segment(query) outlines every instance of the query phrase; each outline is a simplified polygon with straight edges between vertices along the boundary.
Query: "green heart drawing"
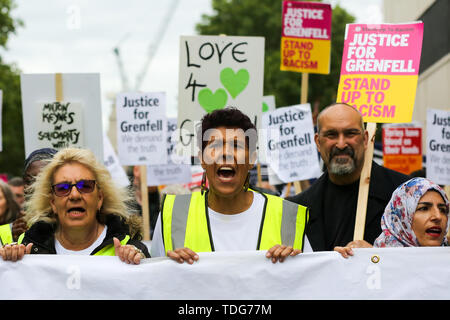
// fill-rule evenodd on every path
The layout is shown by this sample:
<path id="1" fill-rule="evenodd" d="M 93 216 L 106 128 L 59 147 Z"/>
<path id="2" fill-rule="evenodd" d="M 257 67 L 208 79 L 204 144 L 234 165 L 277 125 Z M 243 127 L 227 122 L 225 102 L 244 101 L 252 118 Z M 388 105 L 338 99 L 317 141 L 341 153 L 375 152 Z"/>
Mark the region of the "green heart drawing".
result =
<path id="1" fill-rule="evenodd" d="M 213 93 L 210 89 L 206 88 L 200 90 L 198 96 L 198 100 L 203 109 L 208 113 L 211 113 L 212 111 L 224 108 L 228 98 L 228 96 L 225 90 L 220 88 Z"/>
<path id="2" fill-rule="evenodd" d="M 267 112 L 269 109 L 269 107 L 264 101 L 262 107 L 262 112 Z"/>
<path id="3" fill-rule="evenodd" d="M 234 99 L 246 88 L 249 82 L 250 75 L 247 69 L 241 69 L 236 73 L 229 67 L 222 70 L 220 74 L 220 80 L 223 85 Z"/>

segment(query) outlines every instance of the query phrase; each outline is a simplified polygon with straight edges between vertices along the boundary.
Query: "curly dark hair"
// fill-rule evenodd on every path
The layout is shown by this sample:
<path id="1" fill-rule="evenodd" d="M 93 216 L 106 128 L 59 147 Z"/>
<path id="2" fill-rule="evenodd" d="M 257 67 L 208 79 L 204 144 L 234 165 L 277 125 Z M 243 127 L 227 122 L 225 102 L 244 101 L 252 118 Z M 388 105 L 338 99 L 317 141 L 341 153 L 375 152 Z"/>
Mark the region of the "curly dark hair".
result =
<path id="1" fill-rule="evenodd" d="M 217 110 L 204 115 L 199 126 L 197 126 L 197 144 L 202 153 L 208 142 L 203 139 L 205 132 L 210 129 L 221 127 L 234 128 L 238 128 L 244 131 L 246 139 L 246 147 L 249 149 L 250 153 L 256 151 L 257 141 L 257 129 L 248 116 L 235 107 L 229 106 L 223 109 Z"/>

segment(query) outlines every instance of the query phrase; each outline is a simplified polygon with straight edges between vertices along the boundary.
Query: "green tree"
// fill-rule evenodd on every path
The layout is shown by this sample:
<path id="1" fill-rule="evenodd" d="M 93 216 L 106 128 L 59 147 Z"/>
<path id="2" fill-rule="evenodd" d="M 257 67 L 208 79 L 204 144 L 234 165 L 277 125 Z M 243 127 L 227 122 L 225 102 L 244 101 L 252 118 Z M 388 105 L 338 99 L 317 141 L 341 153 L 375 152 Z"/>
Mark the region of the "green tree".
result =
<path id="1" fill-rule="evenodd" d="M 286 106 L 300 103 L 301 79 L 301 73 L 280 71 L 280 61 L 282 1 L 240 0 L 212 0 L 213 15 L 202 15 L 202 21 L 196 25 L 196 30 L 203 35 L 217 35 L 222 34 L 238 36 L 265 36 L 264 95 L 275 95 L 277 106 Z M 310 74 L 308 85 L 308 101 L 318 110 L 335 101 L 338 86 L 344 39 L 345 25 L 354 22 L 354 17 L 337 5 L 333 10 L 332 21 L 331 60 L 330 75 Z"/>
<path id="2" fill-rule="evenodd" d="M 0 88 L 3 92 L 2 115 L 2 140 L 3 150 L 0 154 L 0 173 L 7 173 L 10 175 L 21 175 L 23 170 L 24 152 L 24 143 L 22 113 L 21 102 L 20 79 L 20 72 L 16 66 L 5 64 L 0 55 Z M 17 28 L 23 25 L 22 20 L 11 17 L 10 11 L 15 8 L 15 4 L 13 0 L 0 0 L 0 47 L 6 51 L 8 38 L 11 34 L 15 34 Z"/>

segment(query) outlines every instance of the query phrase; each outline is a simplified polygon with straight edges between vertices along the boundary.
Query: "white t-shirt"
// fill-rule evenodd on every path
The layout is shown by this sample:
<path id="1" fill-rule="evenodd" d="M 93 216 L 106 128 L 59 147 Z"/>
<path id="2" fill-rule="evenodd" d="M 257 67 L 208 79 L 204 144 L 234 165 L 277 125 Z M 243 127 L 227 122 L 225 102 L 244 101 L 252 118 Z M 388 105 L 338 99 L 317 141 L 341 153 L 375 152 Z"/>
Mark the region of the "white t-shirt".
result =
<path id="1" fill-rule="evenodd" d="M 265 200 L 263 196 L 257 192 L 253 192 L 253 201 L 250 207 L 246 211 L 236 214 L 223 214 L 208 208 L 209 218 L 212 237 L 215 251 L 235 251 L 256 250 L 264 206 Z M 151 257 L 165 256 L 165 250 L 163 242 L 161 229 L 160 214 L 156 224 L 151 245 Z M 306 236 L 305 235 L 304 252 L 311 252 L 313 251 Z"/>
<path id="2" fill-rule="evenodd" d="M 104 240 L 106 236 L 107 228 L 106 224 L 104 228 L 104 229 L 100 235 L 97 239 L 92 245 L 85 249 L 77 251 L 65 249 L 57 239 L 55 237 L 55 245 L 56 253 L 60 255 L 90 255 L 92 251 L 94 251 Z"/>

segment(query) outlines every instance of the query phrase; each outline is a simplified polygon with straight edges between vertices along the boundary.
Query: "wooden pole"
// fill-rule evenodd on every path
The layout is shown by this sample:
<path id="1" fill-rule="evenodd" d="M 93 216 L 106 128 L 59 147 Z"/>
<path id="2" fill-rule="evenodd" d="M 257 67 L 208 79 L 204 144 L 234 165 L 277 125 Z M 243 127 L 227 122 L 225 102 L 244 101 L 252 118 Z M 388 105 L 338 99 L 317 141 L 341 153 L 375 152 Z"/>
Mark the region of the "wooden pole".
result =
<path id="1" fill-rule="evenodd" d="M 309 73 L 302 73 L 301 88 L 301 104 L 307 103 L 308 99 L 308 85 Z"/>
<path id="2" fill-rule="evenodd" d="M 301 93 L 300 100 L 301 104 L 303 104 L 307 103 L 308 97 L 308 85 L 309 73 L 302 73 L 301 88 Z M 295 194 L 296 193 L 297 194 L 302 192 L 302 186 L 301 182 L 303 181 L 294 181 Z"/>
<path id="3" fill-rule="evenodd" d="M 63 100 L 63 89 L 62 78 L 62 74 L 60 73 L 56 73 L 55 76 L 55 101 L 58 102 L 62 102 Z"/>
<path id="4" fill-rule="evenodd" d="M 257 166 L 257 186 L 260 187 L 262 186 L 262 180 L 261 169 L 261 165 L 258 161 Z"/>
<path id="5" fill-rule="evenodd" d="M 366 216 L 368 196 L 369 192 L 370 180 L 371 169 L 373 156 L 375 137 L 376 129 L 376 123 L 368 122 L 366 128 L 368 132 L 368 145 L 365 154 L 364 163 L 360 178 L 359 190 L 358 195 L 356 217 L 355 223 L 354 236 L 353 240 L 363 240 L 364 236 Z"/>
<path id="6" fill-rule="evenodd" d="M 141 203 L 143 222 L 143 231 L 144 229 L 143 240 L 145 241 L 149 241 L 150 239 L 150 227 L 149 204 L 148 199 L 147 176 L 147 166 L 145 165 L 141 165 L 140 168 L 140 181 L 141 199 Z"/>
<path id="7" fill-rule="evenodd" d="M 284 197 L 286 198 L 286 197 L 290 196 L 290 191 L 292 184 L 290 181 L 288 184 L 287 182 L 286 189 L 286 193 Z"/>

